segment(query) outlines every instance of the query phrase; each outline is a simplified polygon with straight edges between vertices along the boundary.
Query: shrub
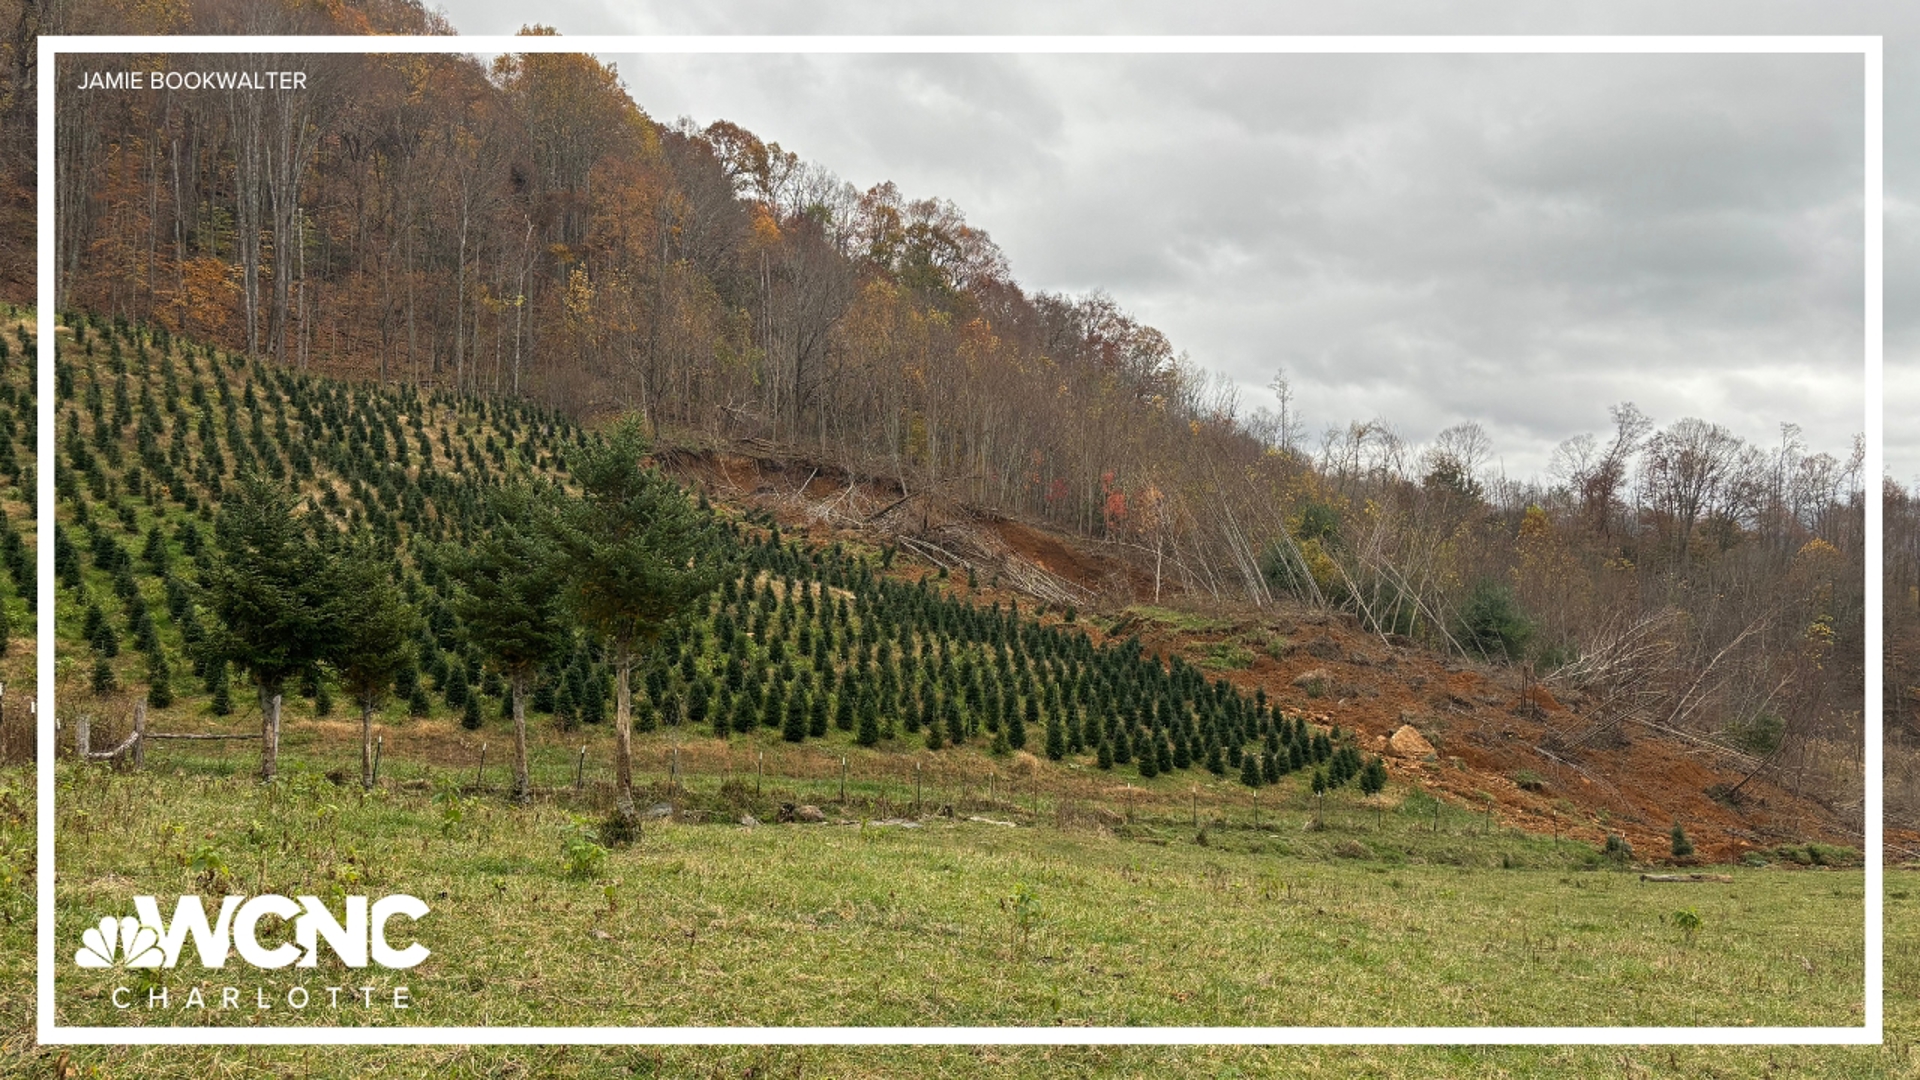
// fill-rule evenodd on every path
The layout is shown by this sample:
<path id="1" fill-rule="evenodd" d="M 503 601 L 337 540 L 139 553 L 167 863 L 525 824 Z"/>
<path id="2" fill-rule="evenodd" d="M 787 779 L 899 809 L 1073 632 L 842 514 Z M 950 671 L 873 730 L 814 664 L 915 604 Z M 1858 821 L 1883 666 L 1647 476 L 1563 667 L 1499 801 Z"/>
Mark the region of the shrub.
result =
<path id="1" fill-rule="evenodd" d="M 1546 786 L 1545 780 L 1538 774 L 1530 770 L 1522 769 L 1513 774 L 1512 778 L 1514 783 L 1523 790 L 1536 792 L 1543 791 Z"/>
<path id="2" fill-rule="evenodd" d="M 1521 610 L 1509 586 L 1485 579 L 1474 587 L 1458 616 L 1457 637 L 1463 647 L 1488 659 L 1512 659 L 1521 656 L 1533 633 L 1532 623 Z"/>
<path id="3" fill-rule="evenodd" d="M 1631 861 L 1633 857 L 1633 850 L 1627 840 L 1621 835 L 1617 833 L 1608 833 L 1602 854 L 1606 857 L 1616 862 L 1623 863 Z"/>
<path id="4" fill-rule="evenodd" d="M 1676 857 L 1687 857 L 1694 854 L 1694 848 L 1684 831 L 1682 824 L 1676 820 L 1673 825 L 1670 834 L 1672 855 Z"/>
<path id="5" fill-rule="evenodd" d="M 566 875 L 573 878 L 590 879 L 597 878 L 603 870 L 608 858 L 608 850 L 598 842 L 593 828 L 583 819 L 574 817 L 564 829 L 562 841 L 562 854 Z"/>
<path id="6" fill-rule="evenodd" d="M 1726 733 L 1731 742 L 1741 749 L 1758 756 L 1766 756 L 1778 749 L 1784 733 L 1784 721 L 1777 713 L 1763 712 L 1752 717 L 1734 722 L 1728 726 Z"/>

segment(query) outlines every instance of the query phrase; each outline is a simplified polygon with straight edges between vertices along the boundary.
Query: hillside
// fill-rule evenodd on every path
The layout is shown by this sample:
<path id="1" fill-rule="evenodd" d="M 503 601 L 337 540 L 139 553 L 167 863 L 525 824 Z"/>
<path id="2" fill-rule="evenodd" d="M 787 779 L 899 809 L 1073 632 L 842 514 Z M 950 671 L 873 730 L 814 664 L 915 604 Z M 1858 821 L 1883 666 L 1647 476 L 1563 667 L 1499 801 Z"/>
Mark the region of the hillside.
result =
<path id="1" fill-rule="evenodd" d="M 1645 856 L 1662 854 L 1672 822 L 1683 821 L 1702 858 L 1723 861 L 1808 840 L 1856 848 L 1859 840 L 1823 805 L 1764 776 L 1715 801 L 1742 778 L 1736 762 L 1636 729 L 1570 746 L 1587 724 L 1577 694 L 1562 702 L 1551 685 L 1523 686 L 1515 669 L 1446 659 L 1396 635 L 1367 634 L 1352 617 L 1307 608 L 1157 607 L 1131 602 L 1146 586 L 1135 567 L 1052 531 L 933 497 L 901 497 L 896 481 L 847 477 L 827 466 L 682 447 L 657 457 L 732 520 L 748 573 L 671 629 L 637 681 L 642 758 L 693 770 L 737 741 L 816 745 L 884 770 L 887 757 L 930 762 L 956 785 L 987 784 L 1017 755 L 1033 784 L 1106 800 L 1239 802 L 1264 785 L 1304 793 L 1315 771 L 1344 784 L 1377 758 L 1390 776 L 1390 800 L 1418 788 L 1527 831 L 1599 841 L 1618 832 Z M 212 527 L 221 492 L 250 467 L 285 479 L 317 528 L 372 532 L 396 554 L 391 572 L 425 623 L 381 718 L 395 755 L 462 761 L 500 720 L 504 687 L 461 634 L 446 559 L 488 529 L 488 494 L 510 479 L 565 486 L 567 453 L 598 438 L 553 413 L 515 403 L 306 377 L 145 328 L 80 317 L 59 338 L 59 619 L 62 716 L 88 711 L 103 736 L 123 729 L 131 695 L 145 696 L 160 731 L 234 724 L 252 708 L 248 695 L 194 647 L 208 631 L 195 580 L 216 556 Z M 580 632 L 543 668 L 533 694 L 541 740 L 599 742 L 612 693 L 606 660 Z M 306 738 L 348 734 L 339 689 L 324 678 L 306 685 L 290 724 Z M 1408 725 L 1431 746 L 1388 737 Z"/>

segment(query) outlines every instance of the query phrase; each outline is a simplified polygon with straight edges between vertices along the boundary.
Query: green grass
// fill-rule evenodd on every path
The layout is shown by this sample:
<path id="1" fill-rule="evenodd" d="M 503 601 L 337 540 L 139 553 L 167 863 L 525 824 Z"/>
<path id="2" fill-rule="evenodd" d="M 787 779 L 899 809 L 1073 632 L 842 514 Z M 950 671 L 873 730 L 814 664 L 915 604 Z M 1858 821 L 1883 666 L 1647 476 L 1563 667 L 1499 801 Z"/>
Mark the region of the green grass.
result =
<path id="1" fill-rule="evenodd" d="M 1189 633 L 1203 633 L 1222 632 L 1232 629 L 1233 623 L 1229 620 L 1200 613 L 1142 604 L 1126 608 L 1123 617 L 1133 617 L 1167 628 Z"/>
<path id="2" fill-rule="evenodd" d="M 412 892 L 436 908 L 418 930 L 434 957 L 408 973 L 168 974 L 176 997 L 190 985 L 390 984 L 409 985 L 415 1008 L 403 1013 L 310 1009 L 300 1014 L 118 1012 L 104 996 L 130 973 L 59 969 L 61 1022 L 689 1025 L 1217 1025 L 1850 1024 L 1860 983 L 1859 874 L 1738 870 L 1735 886 L 1679 896 L 1621 873 L 1498 869 L 1374 858 L 1279 858 L 1264 848 L 1289 838 L 1221 827 L 1206 845 L 1144 827 L 1134 841 L 1088 832 L 929 819 L 921 827 L 654 825 L 639 845 L 614 852 L 597 879 L 571 875 L 562 851 L 570 815 L 557 804 L 518 810 L 480 798 L 449 828 L 429 791 L 383 790 L 368 798 L 298 771 L 270 790 L 237 776 L 73 773 L 62 766 L 57 936 L 65 951 L 101 915 L 122 913 L 131 895 L 201 892 L 188 853 L 208 844 L 221 852 L 240 893 Z M 1673 922 L 1682 904 L 1697 908 L 1702 927 L 1690 935 Z M 1353 824 L 1343 844 L 1392 843 Z M 1025 943 L 1014 897 L 1030 895 Z"/>
<path id="3" fill-rule="evenodd" d="M 557 806 L 522 815 L 482 798 L 467 833 L 444 839 L 427 794 L 403 793 L 363 806 L 349 796 L 341 820 L 369 837 L 409 836 L 372 855 L 376 877 L 440 867 L 485 897 L 498 884 L 545 905 L 528 942 L 493 946 L 508 967 L 471 987 L 444 979 L 453 966 L 472 967 L 485 946 L 451 945 L 410 978 L 424 1009 L 504 1002 L 501 1017 L 465 1014 L 460 1022 L 508 1022 L 529 1010 L 516 993 L 553 1006 L 537 1023 L 567 1022 L 577 1014 L 696 1008 L 688 980 L 741 983 L 781 970 L 750 943 L 799 939 L 829 962 L 814 982 L 768 987 L 789 1002 L 735 1002 L 735 1011 L 814 1011 L 837 1023 L 842 962 L 830 955 L 863 936 L 902 938 L 907 918 L 896 898 L 887 927 L 874 875 L 907 873 L 908 899 L 931 904 L 923 923 L 951 923 L 957 933 L 910 946 L 921 969 L 867 970 L 851 989 L 912 985 L 915 996 L 865 1012 L 959 1005 L 1003 987 L 1014 1003 L 1053 1005 L 1051 985 L 1060 980 L 1063 1005 L 1095 979 L 1042 977 L 1068 949 L 1115 955 L 1125 944 L 1087 940 L 1089 925 L 1127 934 L 1125 914 L 1099 914 L 1108 894 L 1153 898 L 1148 870 L 1164 870 L 1172 895 L 1200 896 L 1237 926 L 1263 911 L 1286 942 L 1303 944 L 1301 912 L 1316 890 L 1371 900 L 1343 918 L 1330 947 L 1364 920 L 1380 940 L 1395 933 L 1371 924 L 1384 909 L 1432 925 L 1421 904 L 1397 898 L 1412 886 L 1455 911 L 1468 891 L 1528 882 L 1555 919 L 1579 919 L 1581 909 L 1626 910 L 1640 919 L 1613 929 L 1613 939 L 1632 941 L 1643 963 L 1686 969 L 1723 946 L 1731 921 L 1804 897 L 1826 916 L 1858 912 L 1859 875 L 1834 871 L 1743 873 L 1737 886 L 1711 896 L 1644 890 L 1654 902 L 1625 908 L 1638 883 L 1610 874 L 1466 872 L 1439 864 L 1408 871 L 1366 860 L 1341 863 L 1223 854 L 1217 850 L 978 826 L 877 836 L 869 845 L 853 827 L 664 828 L 612 861 L 620 912 L 601 918 L 604 882 L 567 882 L 562 875 Z M 1920 992 L 1920 912 L 1902 875 L 1890 881 L 1887 950 L 1888 1043 L 1882 1047 L 570 1047 L 35 1047 L 31 1035 L 33 950 L 31 772 L 9 768 L 0 780 L 0 1013 L 11 1021 L 0 1043 L 0 1072 L 7 1075 L 201 1078 L 234 1075 L 497 1077 L 772 1076 L 1429 1077 L 1882 1077 L 1915 1075 Z M 1496 976 L 1517 968 L 1546 1004 L 1583 983 L 1524 970 L 1556 962 L 1509 940 L 1480 941 L 1481 955 L 1454 948 L 1459 966 L 1478 971 L 1456 1000 L 1413 1001 L 1416 1011 L 1466 1013 L 1504 994 Z M 144 857 L 101 873 L 113 852 L 138 848 L 103 826 L 76 835 L 76 891 L 104 890 L 107 873 L 126 876 L 115 892 L 182 874 L 149 828 Z M 166 780 L 178 790 L 150 820 L 195 807 L 221 839 L 264 798 L 251 783 L 196 775 Z M 1145 986 L 1170 989 L 1195 966 L 1160 949 L 1100 999 L 1166 1013 L 1201 1007 L 1194 1002 L 1154 1001 Z M 1764 978 L 1827 982 L 1809 1008 L 1849 1010 L 1849 995 L 1817 955 L 1815 976 L 1785 953 L 1805 940 L 1790 922 L 1757 957 Z M 852 919 L 842 918 L 817 874 L 748 861 L 747 854 L 798 850 L 861 871 Z M 658 1003 L 625 1002 L 603 987 L 569 1000 L 557 988 L 579 978 L 539 950 L 550 938 L 571 957 L 627 985 L 645 984 L 662 996 Z M 108 816 L 133 812 L 155 779 L 150 775 L 65 790 L 75 808 Z M 1011 960 L 1013 923 L 994 894 L 1014 878 L 1033 889 L 1041 914 L 1023 959 Z M 718 919 L 737 872 L 787 889 Z M 1295 974 L 1342 972 L 1323 933 L 1319 953 L 1287 959 L 1282 994 Z M 936 983 L 923 965 L 959 966 L 984 957 L 1007 970 Z M 1694 905 L 1704 922 L 1694 946 L 1659 916 Z M 286 801 L 338 800 L 338 793 L 296 780 Z M 1298 891 L 1272 900 L 1249 887 L 1263 872 Z M 574 933 L 591 921 L 620 930 L 609 942 Z M 1082 911 L 1067 903 L 1091 882 L 1101 891 Z M 269 875 L 317 873 L 271 857 Z M 1501 921 L 1492 914 L 1462 928 L 1473 939 Z M 1420 995 L 1391 989 L 1377 1012 Z M 1694 999 L 1713 1014 L 1737 1011 L 1733 1003 Z M 738 972 L 718 969 L 721 952 L 746 961 Z M 610 959 L 615 952 L 651 961 L 659 970 Z M 1745 987 L 1728 986 L 1729 999 L 1756 1000 Z M 697 931 L 687 945 L 673 938 L 681 926 Z"/>
<path id="4" fill-rule="evenodd" d="M 1244 646 L 1233 641 L 1223 641 L 1206 646 L 1203 666 L 1215 670 L 1245 670 L 1253 665 L 1255 657 L 1253 652 Z"/>

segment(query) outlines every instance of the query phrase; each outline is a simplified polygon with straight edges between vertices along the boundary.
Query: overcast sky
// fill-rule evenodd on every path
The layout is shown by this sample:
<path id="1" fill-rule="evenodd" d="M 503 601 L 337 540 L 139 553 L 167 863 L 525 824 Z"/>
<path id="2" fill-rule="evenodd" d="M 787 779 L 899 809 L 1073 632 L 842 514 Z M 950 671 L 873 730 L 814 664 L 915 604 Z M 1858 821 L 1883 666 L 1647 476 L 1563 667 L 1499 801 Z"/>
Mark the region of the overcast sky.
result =
<path id="1" fill-rule="evenodd" d="M 1101 288 L 1203 366 L 1232 376 L 1246 408 L 1274 404 L 1266 385 L 1284 367 L 1310 430 L 1379 417 L 1414 445 L 1465 419 L 1483 423 L 1509 476 L 1538 475 L 1561 439 L 1607 429 L 1609 404 L 1631 400 L 1662 424 L 1697 415 L 1771 447 L 1784 420 L 1800 424 L 1811 447 L 1843 457 L 1863 422 L 1862 61 L 1848 56 L 610 56 L 639 103 L 657 119 L 731 120 L 862 187 L 892 179 L 907 196 L 949 198 L 1001 245 L 1023 286 L 1078 294 Z M 1888 400 L 1912 402 L 1920 262 L 1920 202 L 1916 198 L 1920 20 L 1903 4 L 1740 4 L 1553 6 L 1500 2 L 1448 6 L 1445 20 L 1414 4 L 1331 5 L 1247 11 L 1205 6 L 1057 5 L 1041 13 L 991 1 L 941 16 L 861 4 L 552 2 L 538 16 L 566 34 L 684 32 L 1886 33 Z M 525 6 L 500 0 L 445 0 L 446 14 L 462 33 L 509 33 L 527 19 Z M 1920 435 L 1896 404 L 1887 421 L 1887 470 L 1908 483 L 1920 478 Z"/>

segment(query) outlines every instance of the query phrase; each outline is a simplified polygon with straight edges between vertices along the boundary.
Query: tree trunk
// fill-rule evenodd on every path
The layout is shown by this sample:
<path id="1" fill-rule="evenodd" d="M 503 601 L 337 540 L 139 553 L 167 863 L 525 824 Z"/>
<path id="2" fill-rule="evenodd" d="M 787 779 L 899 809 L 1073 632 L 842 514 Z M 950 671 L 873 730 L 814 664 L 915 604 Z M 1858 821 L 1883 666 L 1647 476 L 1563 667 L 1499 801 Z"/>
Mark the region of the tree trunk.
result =
<path id="1" fill-rule="evenodd" d="M 262 686 L 259 691 L 262 723 L 262 741 L 261 781 L 273 781 L 277 771 L 277 756 L 282 696 Z"/>
<path id="2" fill-rule="evenodd" d="M 616 716 L 617 747 L 616 752 L 616 805 L 619 810 L 631 813 L 635 808 L 633 793 L 631 727 L 631 670 L 633 663 L 631 654 L 623 650 L 617 661 Z"/>
<path id="3" fill-rule="evenodd" d="M 530 793 L 525 705 L 527 676 L 523 673 L 515 673 L 510 680 L 510 688 L 514 729 L 514 780 L 512 798 L 515 803 L 522 803 L 528 801 Z"/>
<path id="4" fill-rule="evenodd" d="M 374 786 L 372 718 L 375 711 L 373 701 L 370 699 L 362 702 L 362 787 L 369 790 Z"/>

